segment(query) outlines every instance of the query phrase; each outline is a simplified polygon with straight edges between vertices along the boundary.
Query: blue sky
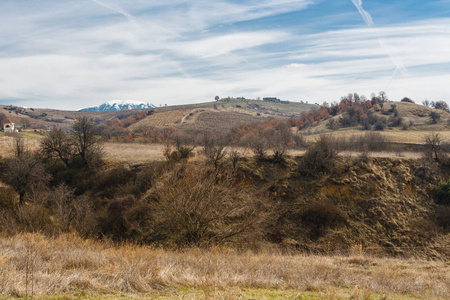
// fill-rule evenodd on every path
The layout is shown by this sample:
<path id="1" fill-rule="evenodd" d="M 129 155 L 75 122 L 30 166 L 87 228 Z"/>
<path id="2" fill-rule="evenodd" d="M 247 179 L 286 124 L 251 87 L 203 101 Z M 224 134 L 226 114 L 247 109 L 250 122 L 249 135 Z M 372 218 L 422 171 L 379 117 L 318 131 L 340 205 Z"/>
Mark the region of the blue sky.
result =
<path id="1" fill-rule="evenodd" d="M 114 100 L 138 100 L 167 105 L 212 101 L 215 96 L 243 96 L 249 98 L 273 96 L 290 101 L 331 102 L 350 92 L 357 92 L 368 96 L 373 92 L 385 91 L 393 101 L 407 96 L 419 103 L 425 99 L 450 101 L 450 0 L 411 1 L 347 0 L 217 0 L 169 0 L 163 1 L 141 0 L 130 1 L 116 0 L 0 0 L 0 104 L 66 109 L 76 109 Z"/>

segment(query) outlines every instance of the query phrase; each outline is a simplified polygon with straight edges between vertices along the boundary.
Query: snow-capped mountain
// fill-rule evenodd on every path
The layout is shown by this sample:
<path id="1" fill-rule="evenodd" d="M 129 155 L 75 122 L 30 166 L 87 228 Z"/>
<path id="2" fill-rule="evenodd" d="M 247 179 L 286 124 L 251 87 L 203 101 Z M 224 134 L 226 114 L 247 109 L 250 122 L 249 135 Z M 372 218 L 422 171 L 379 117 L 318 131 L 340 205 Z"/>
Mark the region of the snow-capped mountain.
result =
<path id="1" fill-rule="evenodd" d="M 122 100 L 118 100 L 116 101 L 110 101 L 102 104 L 98 106 L 81 109 L 78 111 L 116 111 L 123 110 L 142 109 L 147 109 L 156 107 L 152 104 L 146 102 L 130 100 L 120 101 Z"/>

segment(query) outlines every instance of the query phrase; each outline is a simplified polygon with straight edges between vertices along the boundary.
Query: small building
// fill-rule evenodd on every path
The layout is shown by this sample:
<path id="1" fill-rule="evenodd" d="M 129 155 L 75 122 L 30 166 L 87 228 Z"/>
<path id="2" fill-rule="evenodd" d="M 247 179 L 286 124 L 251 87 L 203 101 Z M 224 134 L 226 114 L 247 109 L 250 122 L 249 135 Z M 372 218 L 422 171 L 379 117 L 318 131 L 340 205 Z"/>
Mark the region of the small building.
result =
<path id="1" fill-rule="evenodd" d="M 3 125 L 3 131 L 6 133 L 13 133 L 15 132 L 14 123 L 11 121 L 10 120 L 6 121 Z"/>

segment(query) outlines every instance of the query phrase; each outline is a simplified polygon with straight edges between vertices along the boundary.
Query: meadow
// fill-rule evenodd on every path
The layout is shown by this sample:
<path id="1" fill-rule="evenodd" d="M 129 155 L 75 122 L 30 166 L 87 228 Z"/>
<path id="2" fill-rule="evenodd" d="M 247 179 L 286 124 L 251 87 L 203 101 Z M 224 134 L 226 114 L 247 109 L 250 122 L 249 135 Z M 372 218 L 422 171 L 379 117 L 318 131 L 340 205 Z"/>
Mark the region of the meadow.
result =
<path id="1" fill-rule="evenodd" d="M 448 262 L 413 259 L 380 258 L 360 253 L 356 247 L 354 253 L 346 256 L 326 255 L 308 255 L 286 250 L 262 249 L 256 252 L 217 247 L 208 250 L 195 248 L 180 250 L 165 250 L 131 244 L 115 244 L 106 240 L 102 242 L 81 238 L 73 234 L 67 234 L 52 238 L 36 234 L 20 234 L 13 237 L 1 237 L 0 242 L 0 299 L 183 299 L 446 299 L 450 293 L 450 266 Z"/>

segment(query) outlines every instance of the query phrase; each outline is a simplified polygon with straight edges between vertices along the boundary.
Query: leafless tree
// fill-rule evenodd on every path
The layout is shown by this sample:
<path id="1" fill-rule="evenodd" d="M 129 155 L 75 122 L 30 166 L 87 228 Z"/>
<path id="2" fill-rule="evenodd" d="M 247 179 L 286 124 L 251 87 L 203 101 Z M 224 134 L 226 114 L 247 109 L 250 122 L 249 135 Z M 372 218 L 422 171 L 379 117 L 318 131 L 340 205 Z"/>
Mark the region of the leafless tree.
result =
<path id="1" fill-rule="evenodd" d="M 433 160 L 437 162 L 441 162 L 444 158 L 445 154 L 445 150 L 443 140 L 440 134 L 435 132 L 434 132 L 426 136 L 425 137 L 425 157 L 426 157 Z"/>
<path id="2" fill-rule="evenodd" d="M 96 134 L 96 127 L 91 119 L 85 117 L 81 117 L 76 120 L 70 133 L 67 133 L 61 129 L 57 129 L 49 133 L 41 142 L 41 152 L 48 158 L 57 158 L 63 162 L 68 167 L 77 162 L 81 162 L 81 165 L 87 167 L 95 167 L 101 160 L 101 150 L 100 141 Z"/>
<path id="3" fill-rule="evenodd" d="M 222 161 L 227 153 L 225 149 L 227 142 L 225 136 L 221 134 L 215 134 L 211 131 L 208 130 L 203 132 L 202 143 L 204 153 L 207 158 L 208 162 L 215 166 L 216 171 Z"/>
<path id="4" fill-rule="evenodd" d="M 60 129 L 58 129 L 49 133 L 41 142 L 41 150 L 44 155 L 48 158 L 56 157 L 60 159 L 66 166 L 69 166 L 72 157 L 74 153 L 74 146 L 70 137 L 67 133 Z"/>
<path id="5" fill-rule="evenodd" d="M 81 160 L 84 166 L 90 166 L 95 163 L 99 162 L 100 158 L 101 150 L 99 139 L 96 135 L 96 128 L 93 122 L 90 118 L 86 117 L 79 117 L 73 126 L 73 130 L 72 134 L 73 140 L 73 146 L 76 154 Z"/>
<path id="6" fill-rule="evenodd" d="M 35 187 L 41 183 L 46 183 L 49 179 L 49 177 L 40 161 L 36 158 L 30 155 L 26 155 L 8 159 L 5 162 L 5 166 L 3 174 L 3 180 L 11 186 L 19 195 L 19 200 L 20 204 L 24 203 L 24 196 Z"/>
<path id="7" fill-rule="evenodd" d="M 77 227 L 80 232 L 87 231 L 83 229 L 87 224 L 92 212 L 91 205 L 92 201 L 90 201 L 84 196 L 76 196 L 73 190 L 63 184 L 58 186 L 48 194 L 48 205 L 60 229 L 67 232 L 73 227 Z"/>

